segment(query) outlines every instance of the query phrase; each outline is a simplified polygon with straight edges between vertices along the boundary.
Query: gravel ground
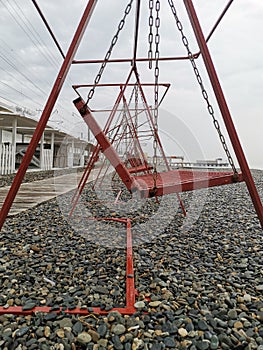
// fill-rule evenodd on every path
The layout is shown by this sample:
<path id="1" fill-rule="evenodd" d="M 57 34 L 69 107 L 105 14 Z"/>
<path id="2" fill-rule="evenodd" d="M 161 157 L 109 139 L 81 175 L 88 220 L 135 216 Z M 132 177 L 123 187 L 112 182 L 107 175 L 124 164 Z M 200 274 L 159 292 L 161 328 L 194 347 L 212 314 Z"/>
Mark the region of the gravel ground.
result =
<path id="1" fill-rule="evenodd" d="M 183 217 L 175 195 L 164 197 L 157 204 L 154 199 L 142 201 L 123 196 L 119 204 L 109 204 L 102 187 L 94 191 L 86 190 L 72 218 L 68 218 L 68 204 L 72 194 L 63 195 L 7 220 L 1 232 L 0 245 L 0 305 L 6 307 L 20 305 L 29 309 L 34 306 L 69 307 L 99 307 L 109 310 L 108 316 L 92 315 L 84 317 L 53 313 L 28 316 L 0 315 L 0 349 L 44 349 L 72 350 L 77 349 L 143 349 L 147 350 L 176 349 L 204 350 L 208 349 L 263 350 L 263 234 L 244 184 L 236 184 L 181 194 L 188 213 L 187 219 Z M 109 311 L 113 307 L 125 307 L 125 225 L 114 222 L 94 222 L 87 219 L 94 215 L 104 217 L 131 217 L 134 241 L 134 261 L 138 296 L 136 304 L 138 310 L 132 317 Z M 263 171 L 252 171 L 262 199 L 263 195 Z"/>

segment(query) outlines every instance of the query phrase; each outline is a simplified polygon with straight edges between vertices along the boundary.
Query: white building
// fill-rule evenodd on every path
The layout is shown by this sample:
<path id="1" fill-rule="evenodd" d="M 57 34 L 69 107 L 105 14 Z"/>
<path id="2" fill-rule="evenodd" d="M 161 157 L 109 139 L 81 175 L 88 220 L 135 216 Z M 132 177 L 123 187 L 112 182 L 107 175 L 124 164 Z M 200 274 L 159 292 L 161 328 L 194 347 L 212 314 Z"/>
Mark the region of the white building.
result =
<path id="1" fill-rule="evenodd" d="M 0 175 L 14 173 L 19 166 L 29 144 L 38 122 L 37 115 L 27 110 L 17 106 L 10 106 L 0 102 Z M 38 146 L 31 162 L 30 167 L 42 170 L 49 170 L 55 168 L 64 168 L 76 166 L 84 166 L 85 162 L 85 157 L 87 157 L 92 145 L 85 141 L 70 135 L 58 129 L 48 125 L 45 130 L 41 140 Z"/>

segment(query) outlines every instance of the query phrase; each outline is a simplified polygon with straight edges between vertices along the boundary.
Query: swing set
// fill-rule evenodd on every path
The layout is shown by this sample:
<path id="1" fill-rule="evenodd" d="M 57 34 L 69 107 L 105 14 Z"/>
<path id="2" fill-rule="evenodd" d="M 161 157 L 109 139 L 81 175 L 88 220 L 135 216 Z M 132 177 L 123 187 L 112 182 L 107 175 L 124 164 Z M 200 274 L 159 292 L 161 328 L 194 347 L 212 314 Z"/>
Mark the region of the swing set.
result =
<path id="1" fill-rule="evenodd" d="M 236 183 L 244 181 L 246 185 L 262 228 L 263 228 L 263 207 L 235 128 L 208 48 L 207 43 L 233 1 L 229 1 L 208 36 L 204 37 L 192 0 L 182 0 L 190 20 L 200 52 L 193 53 L 186 37 L 173 0 L 167 0 L 187 54 L 183 57 L 161 57 L 160 52 L 160 0 L 149 0 L 149 31 L 148 36 L 149 48 L 147 57 L 140 58 L 137 54 L 139 35 L 139 26 L 141 15 L 141 0 L 129 0 L 110 46 L 103 59 L 93 60 L 76 60 L 75 55 L 98 0 L 88 0 L 87 4 L 66 55 L 64 55 L 47 22 L 44 21 L 57 46 L 63 57 L 63 62 L 29 146 L 16 175 L 1 210 L 0 217 L 0 228 L 2 228 L 39 141 L 43 133 L 71 65 L 84 64 L 100 64 L 100 69 L 92 84 L 72 85 L 78 96 L 74 101 L 74 105 L 93 134 L 97 142 L 91 155 L 72 201 L 72 214 L 94 166 L 101 154 L 105 160 L 99 171 L 99 176 L 96 181 L 103 179 L 103 172 L 110 164 L 129 192 L 136 193 L 143 198 L 164 196 L 175 192 L 183 212 L 186 216 L 186 211 L 180 198 L 181 192 Z M 159 81 L 160 61 L 176 61 L 187 60 L 191 65 L 209 114 L 229 163 L 232 171 L 211 171 L 176 169 L 171 169 L 162 145 L 158 129 L 159 107 L 170 87 L 170 83 L 163 83 Z M 111 87 L 118 88 L 119 92 L 113 106 L 109 111 L 107 122 L 103 129 L 99 124 L 95 116 L 96 112 L 90 107 L 90 103 L 96 90 L 102 87 Z M 135 2 L 135 14 L 133 58 L 116 59 L 111 58 L 113 50 L 117 45 L 119 36 Z M 226 129 L 239 165 L 240 171 L 236 167 L 206 91 L 196 62 L 200 55 L 203 59 Z M 128 314 L 135 312 L 134 305 L 136 293 L 132 260 L 131 224 L 129 219 L 119 219 L 127 225 L 127 284 L 126 295 L 127 307 L 117 311 Z M 120 83 L 104 84 L 99 83 L 106 67 L 112 63 L 131 64 L 126 80 Z M 153 73 L 153 82 L 147 83 L 141 82 L 140 75 L 138 71 L 138 62 L 146 62 Z M 153 142 L 153 153 L 152 162 L 148 161 L 142 146 L 145 140 Z M 23 309 L 14 307 L 6 310 L 0 307 L 0 313 L 23 313 Z M 149 104 L 144 89 L 153 89 L 153 105 Z M 78 90 L 83 87 L 88 88 L 89 92 L 86 99 L 81 96 Z M 39 307 L 26 312 L 31 313 L 36 311 L 51 312 L 48 308 Z M 64 312 L 84 314 L 89 311 L 76 309 Z M 32 0 L 43 20 L 44 17 L 35 0 Z M 161 158 L 162 166 L 157 165 Z M 95 311 L 103 314 L 102 310 Z"/>

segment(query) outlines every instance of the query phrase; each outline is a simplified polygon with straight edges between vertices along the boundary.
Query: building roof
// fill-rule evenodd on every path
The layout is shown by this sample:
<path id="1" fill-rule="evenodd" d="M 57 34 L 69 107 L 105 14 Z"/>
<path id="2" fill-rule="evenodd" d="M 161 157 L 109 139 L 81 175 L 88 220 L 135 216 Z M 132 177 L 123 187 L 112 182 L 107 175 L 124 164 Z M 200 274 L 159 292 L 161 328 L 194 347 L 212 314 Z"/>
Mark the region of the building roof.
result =
<path id="1" fill-rule="evenodd" d="M 11 132 L 15 118 L 17 121 L 17 134 L 22 134 L 26 137 L 32 137 L 38 123 L 38 117 L 37 113 L 31 111 L 21 107 L 17 106 L 10 106 L 0 101 L 0 129 L 5 130 Z M 59 126 L 55 127 L 51 126 L 49 122 L 45 129 L 45 140 L 47 141 L 51 138 L 51 134 L 54 133 L 55 139 L 55 143 L 62 142 L 65 138 L 70 139 L 74 139 L 74 141 L 78 141 L 80 143 L 87 143 L 87 141 L 77 138 L 73 135 L 70 135 L 66 132 L 62 130 Z"/>

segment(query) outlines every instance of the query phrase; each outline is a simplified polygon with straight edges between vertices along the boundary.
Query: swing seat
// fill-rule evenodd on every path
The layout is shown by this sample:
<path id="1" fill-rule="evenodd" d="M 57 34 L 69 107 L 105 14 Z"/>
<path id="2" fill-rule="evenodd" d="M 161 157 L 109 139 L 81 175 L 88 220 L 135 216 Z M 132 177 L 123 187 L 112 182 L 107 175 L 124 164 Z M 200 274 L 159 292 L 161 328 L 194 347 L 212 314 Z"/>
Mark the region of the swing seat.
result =
<path id="1" fill-rule="evenodd" d="M 140 158 L 134 157 L 129 157 L 127 160 L 128 164 L 132 167 L 127 168 L 127 169 L 130 174 L 142 172 L 146 172 L 153 169 L 153 167 L 147 163 L 145 165 Z"/>
<path id="2" fill-rule="evenodd" d="M 160 196 L 168 194 L 190 191 L 198 189 L 230 184 L 244 181 L 241 173 L 237 174 L 233 174 L 233 172 L 227 172 L 186 170 L 173 170 L 169 171 L 157 173 L 156 184 L 155 187 L 153 174 L 148 174 L 137 176 L 133 176 L 136 186 L 136 191 L 140 192 L 141 197 L 147 197 Z"/>
<path id="3" fill-rule="evenodd" d="M 128 168 L 127 169 L 130 174 L 138 173 L 143 172 L 147 172 L 148 170 L 152 170 L 153 168 L 152 166 L 148 166 L 142 165 L 140 166 L 139 166 Z"/>

